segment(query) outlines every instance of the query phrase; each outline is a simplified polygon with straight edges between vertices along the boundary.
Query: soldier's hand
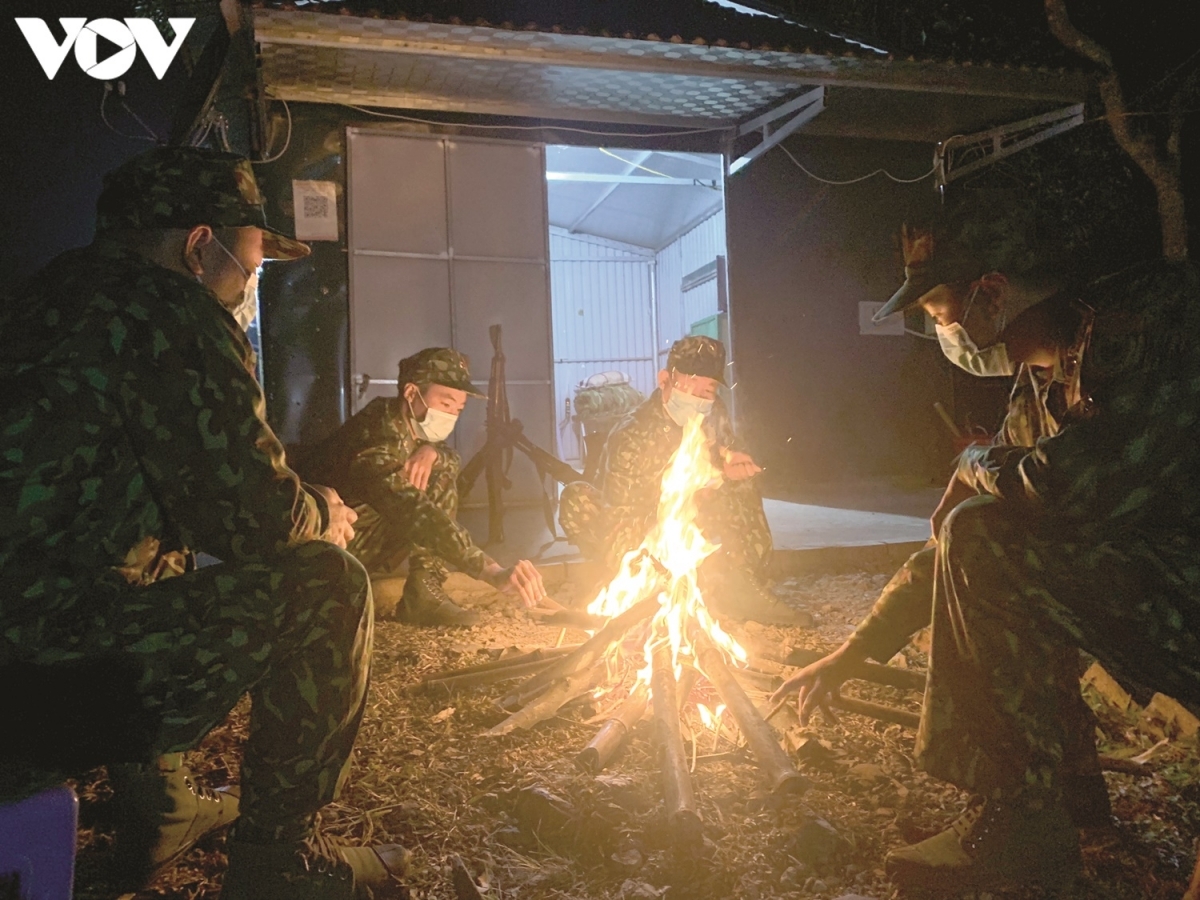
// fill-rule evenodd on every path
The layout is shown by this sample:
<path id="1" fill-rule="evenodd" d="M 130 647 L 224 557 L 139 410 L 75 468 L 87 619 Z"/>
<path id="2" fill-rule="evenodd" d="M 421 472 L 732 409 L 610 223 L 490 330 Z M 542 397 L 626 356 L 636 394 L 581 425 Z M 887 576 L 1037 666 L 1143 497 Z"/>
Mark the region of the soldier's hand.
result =
<path id="1" fill-rule="evenodd" d="M 408 482 L 421 491 L 425 491 L 428 486 L 433 467 L 438 458 L 438 452 L 431 444 L 423 444 L 404 464 L 403 472 Z"/>
<path id="2" fill-rule="evenodd" d="M 338 493 L 332 488 L 325 486 L 313 486 L 325 498 L 329 512 L 329 524 L 324 539 L 344 549 L 354 535 L 353 523 L 357 520 L 358 514 L 350 507 L 345 504 Z"/>
<path id="3" fill-rule="evenodd" d="M 965 500 L 977 494 L 975 490 L 954 476 L 950 482 L 931 518 L 932 537 L 937 540 L 943 523 L 953 509 Z"/>
<path id="4" fill-rule="evenodd" d="M 520 560 L 514 567 L 504 568 L 495 563 L 490 563 L 483 572 L 483 579 L 489 583 L 507 593 L 518 593 L 527 609 L 541 606 L 548 597 L 541 574 L 533 563 L 527 560 Z"/>
<path id="5" fill-rule="evenodd" d="M 769 702 L 773 705 L 793 693 L 798 693 L 799 718 L 802 725 L 807 725 L 812 714 L 818 707 L 829 721 L 836 723 L 837 719 L 830 709 L 830 701 L 839 697 L 840 687 L 848 678 L 855 663 L 861 661 L 859 654 L 851 649 L 849 644 L 844 644 L 839 649 L 802 669 L 786 681 L 772 696 Z"/>
<path id="6" fill-rule="evenodd" d="M 727 450 L 724 454 L 723 471 L 725 478 L 731 481 L 738 481 L 748 479 L 763 471 L 748 454 L 738 451 Z"/>

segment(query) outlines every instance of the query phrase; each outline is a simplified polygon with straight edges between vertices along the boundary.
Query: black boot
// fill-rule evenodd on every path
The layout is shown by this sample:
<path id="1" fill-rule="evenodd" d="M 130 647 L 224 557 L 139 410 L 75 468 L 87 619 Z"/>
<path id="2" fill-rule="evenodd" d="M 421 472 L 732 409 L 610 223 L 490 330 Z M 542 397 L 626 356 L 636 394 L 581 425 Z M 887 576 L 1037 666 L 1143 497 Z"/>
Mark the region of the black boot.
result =
<path id="1" fill-rule="evenodd" d="M 463 609 L 455 604 L 444 591 L 443 584 L 447 576 L 445 571 L 436 566 L 420 564 L 411 569 L 405 583 L 400 602 L 397 607 L 396 616 L 400 621 L 419 626 L 435 626 L 468 627 L 475 625 L 480 619 L 479 613 Z"/>

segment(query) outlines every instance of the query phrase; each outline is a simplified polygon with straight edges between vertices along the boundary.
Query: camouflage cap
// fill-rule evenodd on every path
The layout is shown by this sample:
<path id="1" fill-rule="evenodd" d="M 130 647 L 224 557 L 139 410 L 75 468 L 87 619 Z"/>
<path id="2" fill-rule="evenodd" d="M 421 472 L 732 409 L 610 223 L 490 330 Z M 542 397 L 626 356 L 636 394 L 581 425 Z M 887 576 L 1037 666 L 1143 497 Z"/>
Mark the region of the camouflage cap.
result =
<path id="1" fill-rule="evenodd" d="M 915 306 L 922 297 L 937 286 L 975 278 L 983 274 L 985 266 L 957 242 L 943 237 L 933 229 L 912 227 L 905 223 L 901 233 L 905 279 L 902 285 L 872 317 L 874 322 L 879 322 L 892 315 Z"/>
<path id="2" fill-rule="evenodd" d="M 722 343 L 710 337 L 698 335 L 691 335 L 676 341 L 669 350 L 666 368 L 685 374 L 711 378 L 721 384 L 725 384 L 725 371 L 726 353 Z"/>
<path id="3" fill-rule="evenodd" d="M 873 317 L 875 322 L 916 305 L 923 296 L 938 285 L 973 280 L 988 272 L 1000 272 L 1011 275 L 1027 272 L 1038 263 L 1041 244 L 1036 238 L 1033 203 L 1019 192 L 1005 190 L 973 189 L 952 208 L 944 210 L 938 203 L 932 208 L 910 210 L 900 234 L 904 264 L 905 282 Z"/>
<path id="4" fill-rule="evenodd" d="M 263 254 L 265 259 L 297 259 L 311 253 L 309 246 L 267 225 L 262 198 L 249 160 L 234 154 L 200 148 L 170 146 L 155 148 L 130 160 L 106 175 L 97 207 L 97 229 L 98 233 L 124 229 L 189 228 L 206 224 L 214 228 L 254 226 L 263 231 Z"/>
<path id="5" fill-rule="evenodd" d="M 462 354 L 450 348 L 430 347 L 400 361 L 398 371 L 398 386 L 401 391 L 406 383 L 413 383 L 423 387 L 430 384 L 438 384 L 463 391 L 472 396 L 486 397 L 486 394 L 478 390 L 471 382 L 467 358 Z"/>

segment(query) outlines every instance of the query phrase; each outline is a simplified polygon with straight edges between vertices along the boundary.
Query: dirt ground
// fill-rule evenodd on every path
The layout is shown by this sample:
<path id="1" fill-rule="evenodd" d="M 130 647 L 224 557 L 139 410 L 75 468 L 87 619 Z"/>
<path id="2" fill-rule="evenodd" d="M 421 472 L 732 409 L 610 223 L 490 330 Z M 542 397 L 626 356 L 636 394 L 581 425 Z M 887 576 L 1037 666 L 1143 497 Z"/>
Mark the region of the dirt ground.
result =
<path id="1" fill-rule="evenodd" d="M 482 625 L 468 630 L 417 629 L 386 620 L 377 625 L 372 699 L 357 748 L 349 790 L 323 817 L 325 829 L 351 839 L 403 843 L 416 854 L 409 889 L 412 898 L 455 898 L 450 861 L 461 857 L 484 898 L 535 900 L 704 900 L 708 898 L 839 898 L 849 894 L 882 900 L 899 896 L 884 878 L 883 857 L 890 848 L 937 833 L 961 810 L 965 796 L 915 770 L 912 732 L 848 713 L 801 729 L 793 714 L 776 718 L 784 744 L 811 785 L 804 795 L 779 804 L 770 797 L 747 750 L 700 727 L 693 701 L 718 702 L 703 682 L 692 696 L 684 727 L 704 841 L 685 854 L 666 845 L 659 774 L 648 721 L 636 729 L 622 754 L 598 777 L 581 773 L 572 759 L 597 730 L 588 703 L 576 703 L 530 731 L 490 738 L 481 734 L 504 717 L 493 705 L 506 685 L 490 685 L 449 697 L 409 689 L 433 671 L 487 661 L 503 653 L 580 642 L 587 634 L 538 625 L 508 599 L 462 577 L 450 586 L 457 600 L 488 610 Z M 1163 741 L 1162 727 L 1136 711 L 1119 713 L 1092 694 L 1100 715 L 1102 752 L 1145 761 L 1141 772 L 1106 774 L 1114 809 L 1113 826 L 1084 834 L 1085 878 L 1076 896 L 1119 900 L 1178 900 L 1185 889 L 1200 828 L 1200 770 L 1195 739 Z M 782 596 L 817 619 L 812 630 L 749 626 L 730 629 L 750 649 L 833 649 L 870 607 L 889 574 L 860 572 L 792 577 L 778 585 Z M 75 897 L 90 900 L 119 896 L 110 869 L 112 834 L 104 814 L 109 794 L 102 769 L 80 782 L 83 827 Z M 216 899 L 224 862 L 224 836 L 213 836 L 160 876 L 138 898 Z M 247 709 L 245 703 L 187 760 L 213 786 L 236 782 Z M 851 681 L 845 693 L 918 711 L 921 698 L 916 693 Z M 923 668 L 923 653 L 912 646 L 891 664 Z M 570 603 L 570 584 L 557 593 Z"/>

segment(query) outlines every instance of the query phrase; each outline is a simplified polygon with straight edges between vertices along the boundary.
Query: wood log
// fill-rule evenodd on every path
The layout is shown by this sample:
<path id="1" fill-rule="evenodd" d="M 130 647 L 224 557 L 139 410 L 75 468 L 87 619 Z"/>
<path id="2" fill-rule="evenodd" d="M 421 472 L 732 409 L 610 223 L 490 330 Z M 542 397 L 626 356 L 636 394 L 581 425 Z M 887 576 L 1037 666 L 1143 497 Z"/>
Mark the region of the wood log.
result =
<path id="1" fill-rule="evenodd" d="M 495 683 L 536 673 L 545 669 L 552 665 L 557 657 L 551 657 L 544 659 L 536 659 L 521 663 L 437 679 L 430 679 L 413 686 L 409 691 L 423 690 L 433 692 L 443 691 L 448 694 L 470 687 Z"/>
<path id="2" fill-rule="evenodd" d="M 498 702 L 502 708 L 511 710 L 523 705 L 522 697 L 535 696 L 555 681 L 580 670 L 589 668 L 598 660 L 604 657 L 612 645 L 621 639 L 635 625 L 652 616 L 659 609 L 659 601 L 657 595 L 646 598 L 612 619 L 590 639 L 565 656 L 557 660 L 554 665 L 536 675 Z"/>
<path id="3" fill-rule="evenodd" d="M 850 677 L 907 690 L 924 691 L 926 676 L 925 672 L 898 668 L 864 660 L 853 668 Z M 823 658 L 826 654 L 818 651 L 795 647 L 785 658 L 784 664 L 803 668 Z"/>
<path id="4" fill-rule="evenodd" d="M 525 653 L 512 655 L 469 666 L 452 669 L 444 669 L 427 676 L 409 689 L 418 688 L 429 682 L 439 681 L 471 674 L 489 671 L 541 660 L 554 659 L 568 654 L 579 647 L 579 643 L 567 646 L 555 648 L 538 648 Z"/>
<path id="5" fill-rule="evenodd" d="M 839 697 L 831 700 L 830 706 L 835 709 L 865 716 L 893 724 L 896 724 L 916 730 L 920 720 L 919 714 L 887 705 L 862 700 L 855 698 Z"/>
<path id="6" fill-rule="evenodd" d="M 639 683 L 627 699 L 619 706 L 614 715 L 605 721 L 595 736 L 583 750 L 576 756 L 575 763 L 580 770 L 592 774 L 597 774 L 604 769 L 623 744 L 626 738 L 635 725 L 642 719 L 647 709 L 649 700 L 649 688 L 643 683 Z"/>
<path id="7" fill-rule="evenodd" d="M 754 755 L 759 767 L 769 782 L 773 793 L 802 793 L 807 787 L 807 780 L 796 770 L 787 754 L 779 744 L 772 728 L 751 702 L 728 668 L 720 651 L 706 637 L 697 640 L 698 660 L 705 675 L 718 691 L 728 710 L 732 714 Z"/>
<path id="8" fill-rule="evenodd" d="M 684 749 L 678 711 L 677 688 L 669 646 L 660 643 L 653 653 L 651 686 L 655 728 L 663 782 L 667 820 L 673 841 L 677 847 L 698 848 L 703 841 L 701 823 L 696 809 L 687 758 Z"/>
<path id="9" fill-rule="evenodd" d="M 555 715 L 563 705 L 589 691 L 601 683 L 607 675 L 603 664 L 593 664 L 590 668 L 570 673 L 552 683 L 542 691 L 540 695 L 492 728 L 484 732 L 484 736 L 501 736 L 519 729 L 527 729 Z"/>

